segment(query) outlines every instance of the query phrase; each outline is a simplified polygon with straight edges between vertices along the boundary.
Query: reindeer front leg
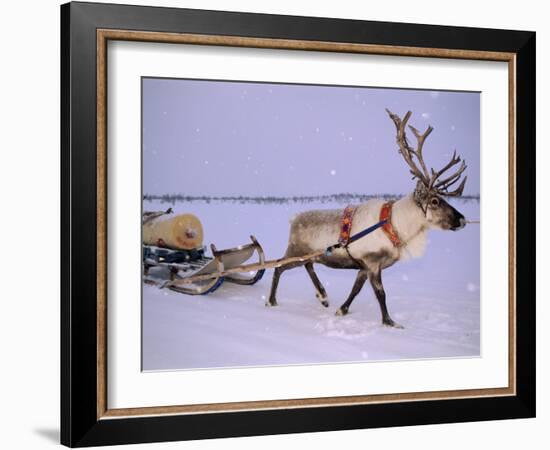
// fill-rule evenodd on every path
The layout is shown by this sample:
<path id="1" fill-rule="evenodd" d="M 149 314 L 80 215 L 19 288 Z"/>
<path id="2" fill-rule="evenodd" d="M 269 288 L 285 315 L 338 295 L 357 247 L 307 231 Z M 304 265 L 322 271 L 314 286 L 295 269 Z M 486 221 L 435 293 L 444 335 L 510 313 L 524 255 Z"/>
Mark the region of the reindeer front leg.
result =
<path id="1" fill-rule="evenodd" d="M 404 327 L 397 323 L 393 321 L 388 312 L 386 304 L 386 295 L 383 287 L 381 275 L 381 270 L 379 269 L 373 272 L 369 272 L 369 276 L 370 282 L 380 306 L 382 317 L 382 322 L 384 325 L 402 329 Z"/>
<path id="2" fill-rule="evenodd" d="M 361 269 L 358 273 L 355 282 L 349 295 L 347 299 L 341 307 L 337 310 L 336 315 L 342 316 L 347 314 L 350 306 L 354 299 L 361 290 L 364 284 L 368 277 L 368 273 L 367 269 Z"/>

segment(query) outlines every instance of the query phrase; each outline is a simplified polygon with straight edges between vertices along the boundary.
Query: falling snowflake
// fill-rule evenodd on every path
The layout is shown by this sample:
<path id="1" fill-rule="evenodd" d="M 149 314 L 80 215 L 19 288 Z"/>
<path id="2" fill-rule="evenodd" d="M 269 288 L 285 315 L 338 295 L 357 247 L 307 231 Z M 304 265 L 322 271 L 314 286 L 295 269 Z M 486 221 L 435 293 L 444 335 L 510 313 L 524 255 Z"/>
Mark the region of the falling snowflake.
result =
<path id="1" fill-rule="evenodd" d="M 200 128 L 196 128 L 196 131 L 197 133 L 200 132 Z"/>
<path id="2" fill-rule="evenodd" d="M 402 276 L 402 281 L 409 281 L 409 279 L 408 275 L 404 274 Z"/>
<path id="3" fill-rule="evenodd" d="M 316 131 L 318 134 L 320 130 L 319 127 L 316 127 L 315 131 Z"/>
<path id="4" fill-rule="evenodd" d="M 331 175 L 334 176 L 336 175 L 336 170 L 332 169 L 330 172 Z"/>
<path id="5" fill-rule="evenodd" d="M 466 287 L 466 289 L 470 292 L 474 292 L 478 290 L 479 290 L 479 286 L 471 282 L 469 282 Z"/>
<path id="6" fill-rule="evenodd" d="M 353 140 L 353 137 L 350 136 L 349 138 L 348 136 L 348 140 L 351 141 Z"/>
<path id="7" fill-rule="evenodd" d="M 208 165 L 209 163 L 208 159 L 207 161 L 206 159 L 204 162 L 205 165 Z"/>
<path id="8" fill-rule="evenodd" d="M 430 117 L 430 114 L 426 112 L 425 112 L 421 114 L 422 118 L 427 119 L 431 118 Z"/>
<path id="9" fill-rule="evenodd" d="M 452 131 L 455 131 L 456 128 L 455 125 L 452 125 L 451 128 Z"/>

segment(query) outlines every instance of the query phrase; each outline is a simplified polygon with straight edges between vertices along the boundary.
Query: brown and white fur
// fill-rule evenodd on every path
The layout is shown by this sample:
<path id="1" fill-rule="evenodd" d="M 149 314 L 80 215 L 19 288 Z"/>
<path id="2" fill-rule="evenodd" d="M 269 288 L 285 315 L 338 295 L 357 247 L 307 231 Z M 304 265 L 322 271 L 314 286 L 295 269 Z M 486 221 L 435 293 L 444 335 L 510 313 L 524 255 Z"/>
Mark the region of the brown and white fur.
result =
<path id="1" fill-rule="evenodd" d="M 362 288 L 368 278 L 380 305 L 383 325 L 400 327 L 389 315 L 386 305 L 386 295 L 383 287 L 381 274 L 383 270 L 402 260 L 421 257 L 426 247 L 427 233 L 428 229 L 457 230 L 463 228 L 465 224 L 464 216 L 438 195 L 432 195 L 419 205 L 414 193 L 397 200 L 393 205 L 391 221 L 393 227 L 402 243 L 401 247 L 395 247 L 381 228 L 350 244 L 347 250 L 342 248 L 336 249 L 329 255 L 324 255 L 314 262 L 333 268 L 346 269 L 357 269 L 358 273 L 352 289 L 347 299 L 336 312 L 337 315 L 346 315 L 352 302 Z M 320 251 L 334 244 L 339 235 L 343 210 L 314 210 L 300 213 L 292 220 L 288 245 L 285 257 L 299 256 Z M 269 298 L 267 302 L 268 307 L 277 305 L 276 292 L 280 276 L 285 270 L 304 265 L 315 287 L 318 299 L 324 306 L 328 306 L 327 294 L 314 270 L 312 261 L 275 269 Z M 373 199 L 357 207 L 353 218 L 352 235 L 378 222 L 381 208 L 385 201 L 381 199 Z"/>

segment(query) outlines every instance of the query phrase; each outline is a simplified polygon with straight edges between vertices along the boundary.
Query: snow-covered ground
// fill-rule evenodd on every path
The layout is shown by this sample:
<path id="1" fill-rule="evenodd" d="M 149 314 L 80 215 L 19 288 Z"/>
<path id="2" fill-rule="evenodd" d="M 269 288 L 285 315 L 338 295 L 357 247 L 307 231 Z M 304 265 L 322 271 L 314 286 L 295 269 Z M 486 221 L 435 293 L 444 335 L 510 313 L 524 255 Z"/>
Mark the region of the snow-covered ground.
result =
<path id="1" fill-rule="evenodd" d="M 152 370 L 302 364 L 450 357 L 471 357 L 480 355 L 480 294 L 479 225 L 472 224 L 457 232 L 430 231 L 427 250 L 423 258 L 398 263 L 383 272 L 388 307 L 393 319 L 403 325 L 404 329 L 382 327 L 378 303 L 368 282 L 353 303 L 347 316 L 335 316 L 335 311 L 346 300 L 357 272 L 350 270 L 334 270 L 316 264 L 316 270 L 329 295 L 330 306 L 326 309 L 316 300 L 313 286 L 304 268 L 289 270 L 282 275 L 278 291 L 279 307 L 269 308 L 264 305 L 271 283 L 272 270 L 267 271 L 262 280 L 253 286 L 242 286 L 226 283 L 214 293 L 204 296 L 188 296 L 146 285 L 143 290 L 143 370 Z M 249 235 L 254 234 L 262 245 L 269 260 L 283 256 L 288 238 L 289 220 L 295 213 L 309 209 L 342 208 L 346 205 L 303 203 L 292 203 L 284 205 L 192 202 L 173 205 L 175 213 L 192 212 L 200 218 L 204 228 L 206 245 L 213 242 L 221 249 L 249 242 Z M 475 201 L 458 201 L 454 204 L 469 220 L 479 219 L 479 203 Z M 159 210 L 167 208 L 167 204 L 145 201 L 143 210 Z"/>

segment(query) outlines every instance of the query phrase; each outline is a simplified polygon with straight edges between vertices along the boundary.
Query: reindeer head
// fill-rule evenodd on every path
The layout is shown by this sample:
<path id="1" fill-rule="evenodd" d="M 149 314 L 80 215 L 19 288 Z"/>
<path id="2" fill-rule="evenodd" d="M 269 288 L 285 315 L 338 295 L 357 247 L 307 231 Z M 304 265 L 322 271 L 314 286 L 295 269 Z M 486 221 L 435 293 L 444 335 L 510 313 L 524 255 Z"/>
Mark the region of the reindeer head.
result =
<path id="1" fill-rule="evenodd" d="M 412 113 L 408 110 L 402 121 L 399 116 L 386 109 L 386 110 L 396 127 L 397 132 L 396 141 L 399 147 L 399 152 L 409 166 L 413 179 L 418 179 L 413 196 L 416 204 L 424 213 L 428 224 L 433 228 L 455 231 L 464 227 L 466 222 L 464 216 L 443 199 L 443 197 L 461 196 L 467 179 L 466 176 L 454 191 L 449 191 L 449 187 L 457 183 L 467 166 L 454 151 L 452 158 L 439 172 L 431 168 L 431 172 L 428 172 L 422 153 L 425 140 L 433 130 L 430 125 L 422 135 L 417 129 L 410 125 L 409 126 L 417 141 L 417 149 L 413 148 L 409 145 L 406 134 L 407 123 Z M 461 161 L 460 167 L 453 174 L 442 179 L 443 174 Z M 415 162 L 414 157 L 421 166 L 419 168 Z"/>

